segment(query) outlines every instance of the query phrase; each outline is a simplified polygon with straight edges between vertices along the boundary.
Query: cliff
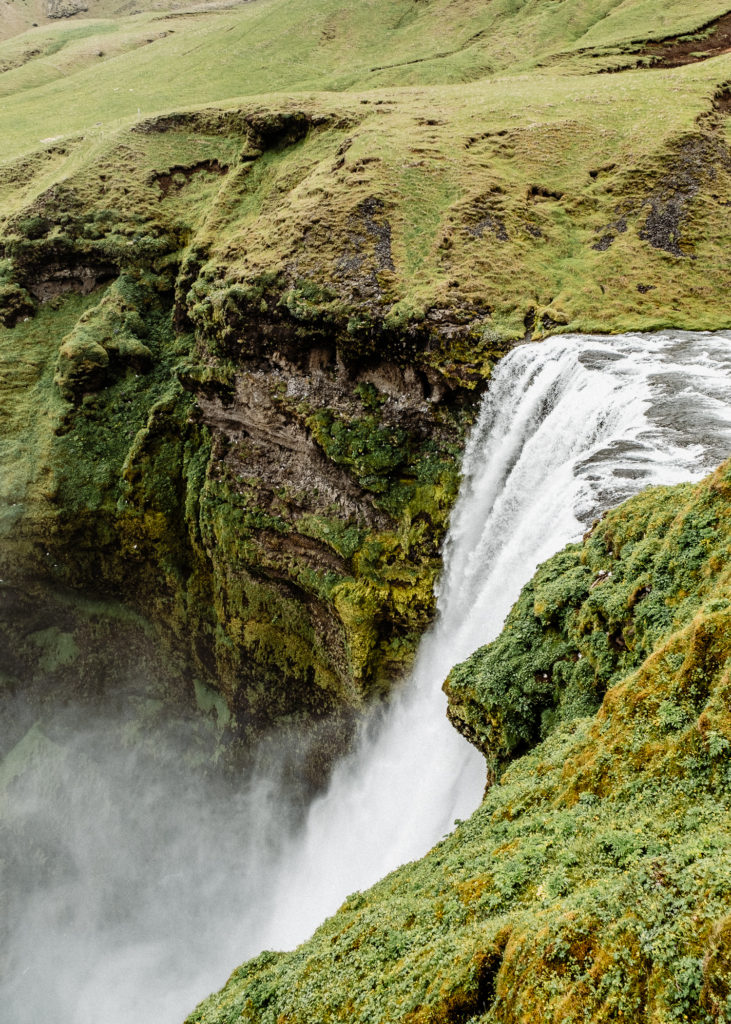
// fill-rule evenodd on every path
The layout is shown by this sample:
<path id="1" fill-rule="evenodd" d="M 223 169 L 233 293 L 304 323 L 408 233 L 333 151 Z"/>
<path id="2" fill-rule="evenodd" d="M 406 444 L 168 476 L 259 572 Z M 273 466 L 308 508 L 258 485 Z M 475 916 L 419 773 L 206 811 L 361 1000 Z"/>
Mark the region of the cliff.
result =
<path id="1" fill-rule="evenodd" d="M 365 893 L 354 893 L 309 941 L 290 954 L 266 953 L 235 971 L 224 988 L 199 1006 L 187 1023 L 338 1021 L 460 1022 L 691 1021 L 706 1024 L 727 1021 L 731 996 L 731 926 L 729 796 L 731 621 L 731 462 L 699 485 L 650 489 L 610 512 L 584 539 L 548 560 L 524 589 L 499 638 L 453 670 L 446 684 L 452 718 L 488 757 L 492 782 L 478 811 L 420 861 L 403 866 Z"/>
<path id="2" fill-rule="evenodd" d="M 248 3 L 0 0 L 0 665 L 0 710 L 14 709 L 1 737 L 10 783 L 42 733 L 30 727 L 58 704 L 124 707 L 125 737 L 153 746 L 160 722 L 196 720 L 185 758 L 214 771 L 276 726 L 304 739 L 289 752 L 307 798 L 347 743 L 360 710 L 399 682 L 434 611 L 433 591 L 465 437 L 496 361 L 509 349 L 560 332 L 727 327 L 731 219 L 731 11 L 722 0 L 490 0 L 254 0 Z M 453 670 L 446 684 L 453 724 L 485 754 L 490 785 L 481 808 L 421 861 L 401 868 L 367 893 L 357 893 L 295 953 L 260 955 L 189 1017 L 196 1024 L 230 1021 L 643 1021 L 731 1021 L 731 908 L 729 904 L 729 463 L 701 486 L 647 492 L 608 515 L 584 539 L 547 562 L 524 591 L 498 641 Z"/>
<path id="3" fill-rule="evenodd" d="M 728 319 L 729 72 L 727 11 L 722 3 L 610 3 L 597 12 L 580 3 L 384 2 L 362 7 L 263 0 L 246 5 L 128 15 L 100 7 L 10 39 L 0 46 L 3 158 L 0 172 L 0 331 L 2 571 L 14 583 L 32 578 L 121 598 L 162 631 L 162 642 L 189 658 L 191 675 L 218 690 L 244 743 L 277 723 L 319 723 L 324 732 L 317 778 L 346 741 L 355 713 L 401 677 L 434 610 L 433 588 L 449 511 L 456 493 L 463 440 L 495 361 L 513 344 L 561 330 L 726 326 Z"/>

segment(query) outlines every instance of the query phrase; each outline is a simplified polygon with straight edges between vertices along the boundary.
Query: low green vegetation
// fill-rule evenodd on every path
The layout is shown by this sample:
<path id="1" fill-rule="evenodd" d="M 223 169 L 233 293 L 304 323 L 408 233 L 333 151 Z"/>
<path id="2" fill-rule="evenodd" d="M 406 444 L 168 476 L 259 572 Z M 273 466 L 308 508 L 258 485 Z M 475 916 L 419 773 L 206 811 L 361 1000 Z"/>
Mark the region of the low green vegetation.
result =
<path id="1" fill-rule="evenodd" d="M 152 3 L 130 16 L 105 0 L 0 42 L 0 319 L 3 572 L 46 573 L 70 586 L 107 589 L 189 646 L 197 677 L 219 690 L 245 740 L 279 721 L 343 719 L 343 738 L 357 709 L 401 678 L 432 615 L 442 539 L 457 490 L 461 448 L 494 364 L 513 344 L 559 331 L 728 326 L 729 56 L 723 50 L 728 12 L 721 2 L 526 0 L 337 3 L 333 0 L 257 0 L 244 4 L 210 3 L 188 10 Z"/>
<path id="2" fill-rule="evenodd" d="M 449 697 L 451 720 L 483 751 L 494 775 L 518 754 L 552 731 L 557 723 L 595 712 L 607 691 L 647 659 L 660 638 L 688 623 L 716 590 L 727 569 L 731 524 L 722 474 L 717 486 L 708 486 L 700 496 L 693 487 L 651 488 L 595 525 L 582 544 L 571 545 L 540 568 L 512 610 L 500 638 L 453 670 L 445 685 Z M 682 721 L 706 700 L 704 677 L 699 673 L 697 688 L 686 693 L 690 703 L 682 712 Z"/>
<path id="3" fill-rule="evenodd" d="M 723 1024 L 731 1019 L 731 833 L 729 826 L 731 719 L 729 704 L 731 657 L 731 464 L 727 462 L 700 486 L 650 490 L 625 503 L 598 524 L 587 539 L 548 560 L 524 590 L 500 638 L 453 671 L 447 686 L 453 712 L 489 756 L 493 782 L 478 810 L 420 861 L 401 867 L 367 892 L 353 894 L 311 939 L 289 954 L 264 953 L 235 971 L 224 988 L 191 1013 L 189 1024 L 369 1021 L 421 1024 L 618 1021 Z M 496 697 L 498 685 L 509 676 L 513 686 Z M 471 693 L 469 712 L 464 712 L 464 691 Z"/>

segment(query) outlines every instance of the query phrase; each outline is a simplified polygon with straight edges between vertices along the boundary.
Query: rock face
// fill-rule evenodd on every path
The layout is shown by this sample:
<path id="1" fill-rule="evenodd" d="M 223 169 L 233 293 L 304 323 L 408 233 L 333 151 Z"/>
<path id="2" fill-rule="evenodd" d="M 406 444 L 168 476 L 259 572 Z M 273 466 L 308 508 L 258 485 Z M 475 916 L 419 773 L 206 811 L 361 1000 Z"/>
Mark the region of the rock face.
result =
<path id="1" fill-rule="evenodd" d="M 656 10 L 638 42 L 634 5 L 591 13 L 570 0 L 578 38 L 567 41 L 564 22 L 540 7 L 541 33 L 527 32 L 527 9 L 433 0 L 394 23 L 389 3 L 365 25 L 349 7 L 333 22 L 329 8 L 280 2 L 274 27 L 255 4 L 204 14 L 136 14 L 117 32 L 90 24 L 34 30 L 32 43 L 2 43 L 0 61 L 8 91 L 0 117 L 9 152 L 0 170 L 1 558 L 7 578 L 42 577 L 79 589 L 94 587 L 126 600 L 190 653 L 193 675 L 218 688 L 244 741 L 278 723 L 317 723 L 325 735 L 323 766 L 345 743 L 353 715 L 402 677 L 434 609 L 433 592 L 449 510 L 457 491 L 461 446 L 493 364 L 511 345 L 559 330 L 721 326 L 727 322 L 728 84 L 717 51 L 727 29 L 716 0 Z M 687 68 L 649 70 L 659 45 L 669 60 L 675 37 L 699 32 L 713 43 Z M 232 38 L 259 55 L 243 76 Z"/>
<path id="2" fill-rule="evenodd" d="M 81 13 L 86 13 L 89 9 L 88 4 L 84 3 L 83 0 L 47 0 L 47 7 L 46 14 L 49 19 L 58 19 L 69 18 Z"/>
<path id="3" fill-rule="evenodd" d="M 446 315 L 413 328 L 389 328 L 360 306 L 360 320 L 337 294 L 291 272 L 221 285 L 201 243 L 181 247 L 180 201 L 193 186 L 205 200 L 233 173 L 224 157 L 235 145 L 245 156 L 245 167 L 272 146 L 289 146 L 318 127 L 310 118 L 298 114 L 162 118 L 143 125 L 130 135 L 143 152 L 209 131 L 221 156 L 165 172 L 141 169 L 137 194 L 120 219 L 110 212 L 106 173 L 39 197 L 31 215 L 11 224 L 3 252 L 13 269 L 5 309 L 9 343 L 19 355 L 34 346 L 34 388 L 27 397 L 47 412 L 33 434 L 44 486 L 17 485 L 24 514 L 8 528 L 3 564 L 12 578 L 50 574 L 57 583 L 123 596 L 143 614 L 165 626 L 175 647 L 187 648 L 193 673 L 223 694 L 244 745 L 271 726 L 308 722 L 323 739 L 311 769 L 316 780 L 347 740 L 354 712 L 401 677 L 432 614 L 440 545 L 458 482 L 460 448 L 479 390 L 500 348 L 470 337 L 474 327 Z M 467 370 L 438 354 L 445 337 L 465 343 Z M 384 236 L 374 229 L 377 205 L 362 214 L 378 260 Z M 169 199 L 165 225 L 145 209 Z M 102 195 L 96 207 L 80 201 L 89 184 Z M 367 248 L 360 249 L 358 266 L 369 266 Z"/>
<path id="4" fill-rule="evenodd" d="M 226 986 L 191 1013 L 188 1024 L 220 1024 L 224 1021 L 286 1021 L 482 1022 L 492 1024 L 609 1020 L 721 1022 L 727 1020 L 731 931 L 729 793 L 731 625 L 731 462 L 700 485 L 650 489 L 607 515 L 584 540 L 548 560 L 524 590 L 499 638 L 453 671 L 447 683 L 451 717 L 487 755 L 494 781 L 478 811 L 420 861 L 400 868 L 367 892 L 353 894 L 310 940 L 290 954 L 265 953 L 234 971 Z"/>
<path id="5" fill-rule="evenodd" d="M 185 651 L 168 644 L 164 632 L 151 629 L 150 623 L 118 601 L 93 598 L 42 580 L 23 579 L 17 586 L 4 579 L 0 587 L 0 634 L 3 654 L 0 666 L 0 708 L 3 723 L 0 754 L 4 759 L 32 726 L 43 724 L 51 735 L 55 729 L 64 735 L 61 742 L 71 742 L 75 728 L 81 728 L 86 716 L 103 708 L 120 731 L 134 721 L 141 744 L 166 731 L 166 723 L 176 718 L 189 724 L 192 741 L 187 752 L 194 758 L 214 760 L 216 754 L 225 753 L 226 708 L 220 697 L 212 716 L 200 716 Z M 198 704 L 205 704 L 207 695 L 198 685 Z M 5 814 L 1 826 L 8 827 Z"/>

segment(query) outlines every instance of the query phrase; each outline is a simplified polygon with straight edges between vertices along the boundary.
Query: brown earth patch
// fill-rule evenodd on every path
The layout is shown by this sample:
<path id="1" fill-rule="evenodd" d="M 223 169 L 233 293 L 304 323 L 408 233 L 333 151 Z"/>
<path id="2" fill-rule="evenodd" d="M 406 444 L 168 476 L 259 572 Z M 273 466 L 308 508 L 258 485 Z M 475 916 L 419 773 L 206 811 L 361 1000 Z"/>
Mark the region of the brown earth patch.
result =
<path id="1" fill-rule="evenodd" d="M 716 111 L 727 116 L 731 115 L 731 87 L 728 87 L 714 97 L 713 106 Z"/>
<path id="2" fill-rule="evenodd" d="M 153 179 L 154 183 L 158 185 L 161 191 L 160 199 L 165 198 L 172 192 L 183 188 L 191 179 L 195 175 L 201 172 L 223 176 L 229 171 L 228 165 L 223 165 L 216 159 L 200 161 L 194 164 L 186 166 L 178 165 L 171 168 L 166 172 L 156 174 Z"/>
<path id="3" fill-rule="evenodd" d="M 35 58 L 43 55 L 43 51 L 37 48 L 33 49 L 27 50 L 18 57 L 0 62 L 0 74 L 22 67 L 26 63 Z"/>
<path id="4" fill-rule="evenodd" d="M 666 173 L 642 205 L 648 211 L 644 225 L 639 231 L 639 237 L 655 247 L 678 257 L 694 257 L 683 237 L 683 228 L 690 208 L 703 183 L 713 179 L 721 167 L 729 168 L 728 149 L 711 136 L 698 136 L 685 139 L 679 147 Z"/>
<path id="5" fill-rule="evenodd" d="M 675 37 L 656 43 L 650 44 L 640 51 L 640 55 L 653 57 L 650 66 L 654 68 L 672 68 L 702 61 L 731 51 L 731 10 L 728 13 L 699 29 L 699 33 L 707 32 L 705 35 Z"/>
<path id="6" fill-rule="evenodd" d="M 639 69 L 667 69 L 704 61 L 710 58 L 731 52 L 731 10 L 693 31 L 659 40 L 635 40 L 609 49 L 592 47 L 580 48 L 572 52 L 572 56 L 602 60 L 610 59 L 610 64 L 597 68 L 598 74 L 610 74 Z M 561 62 L 569 56 L 569 52 L 560 52 L 538 63 L 537 67 L 547 67 Z"/>

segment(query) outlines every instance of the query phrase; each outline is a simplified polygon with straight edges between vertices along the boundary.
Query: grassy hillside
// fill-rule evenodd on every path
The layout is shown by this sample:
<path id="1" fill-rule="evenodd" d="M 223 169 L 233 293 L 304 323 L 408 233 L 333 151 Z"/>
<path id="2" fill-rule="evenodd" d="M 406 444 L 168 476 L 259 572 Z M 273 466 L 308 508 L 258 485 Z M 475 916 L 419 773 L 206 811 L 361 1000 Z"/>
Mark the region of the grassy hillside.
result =
<path id="1" fill-rule="evenodd" d="M 522 593 L 500 638 L 453 671 L 447 687 L 453 712 L 502 772 L 478 810 L 420 861 L 401 867 L 367 892 L 353 894 L 311 939 L 290 954 L 266 953 L 235 971 L 225 987 L 190 1015 L 189 1024 L 368 1021 L 420 1024 L 528 1024 L 624 1021 L 722 1024 L 731 1020 L 731 834 L 729 827 L 731 720 L 729 697 L 731 658 L 731 463 L 727 463 L 700 486 L 649 490 L 608 514 L 585 541 L 549 559 Z M 495 703 L 499 677 L 508 667 L 513 686 Z M 473 696 L 466 713 L 464 691 Z"/>
<path id="2" fill-rule="evenodd" d="M 231 8 L 248 0 L 197 0 L 194 5 L 180 0 L 144 0 L 140 3 L 129 0 L 0 0 L 0 40 L 5 40 L 24 33 L 33 28 L 83 21 L 87 21 L 91 18 L 118 18 L 140 13 L 140 11 L 173 12 L 183 9 L 203 11 L 209 8 Z"/>
<path id="3" fill-rule="evenodd" d="M 513 343 L 561 330 L 728 326 L 730 10 L 722 3 L 516 0 L 340 3 L 273 0 L 131 14 L 89 2 L 89 11 L 55 20 L 0 43 L 0 326 L 1 338 L 0 503 L 4 572 L 48 574 L 65 585 L 102 587 L 124 596 L 190 648 L 196 676 L 218 685 L 241 728 L 259 731 L 275 719 L 346 717 L 401 675 L 432 612 L 440 546 L 457 486 L 462 442 L 494 363 Z"/>
<path id="4" fill-rule="evenodd" d="M 329 285 L 335 280 L 347 219 L 369 196 L 381 202 L 392 233 L 392 265 L 385 266 L 384 311 L 401 302 L 409 318 L 441 303 L 495 314 L 496 325 L 516 336 L 527 313 L 577 327 L 719 324 L 728 229 L 723 198 L 728 190 L 727 54 L 681 67 L 601 76 L 599 71 L 663 61 L 646 43 L 712 22 L 697 41 L 696 59 L 714 39 L 729 40 L 711 19 L 725 12 L 723 3 L 664 4 L 660 13 L 651 4 L 525 3 L 373 3 L 353 5 L 256 0 L 242 8 L 175 17 L 153 13 L 122 20 L 76 21 L 33 32 L 0 47 L 1 118 L 6 164 L 3 208 L 27 207 L 57 181 L 80 183 L 105 156 L 116 177 L 129 175 L 138 147 L 120 151 L 126 125 L 152 113 L 211 102 L 249 110 L 302 110 L 312 117 L 340 121 L 342 132 L 283 153 L 282 174 L 244 166 L 227 183 L 247 201 L 212 219 L 210 228 L 227 233 L 223 272 L 230 277 L 283 269 L 296 244 L 303 271 Z M 310 241 L 315 267 L 298 242 L 315 227 L 314 206 L 324 227 Z M 255 234 L 260 252 L 250 253 L 248 226 L 252 214 L 262 223 Z M 195 166 L 198 143 L 194 143 L 179 160 Z M 147 159 L 165 163 L 147 144 Z M 122 207 L 140 199 L 113 196 Z M 89 181 L 97 201 L 106 190 Z M 278 219 L 269 214 L 276 196 Z"/>
<path id="5" fill-rule="evenodd" d="M 317 787 L 346 742 L 358 710 L 401 677 L 434 610 L 434 585 L 466 434 L 495 362 L 513 345 L 561 331 L 728 327 L 731 241 L 731 8 L 727 0 L 252 0 L 246 3 L 0 0 L 0 572 L 5 592 L 37 601 L 38 627 L 30 636 L 11 606 L 0 608 L 2 644 L 21 652 L 0 679 L 4 695 L 23 688 L 40 703 L 49 671 L 65 696 L 79 673 L 93 681 L 107 619 L 124 621 L 130 648 L 165 659 L 164 700 L 208 708 L 220 736 L 245 746 L 275 723 L 309 726 L 307 780 Z M 189 1019 L 196 1022 L 337 1020 L 435 1022 L 731 1021 L 728 795 L 729 464 L 702 486 L 642 495 L 605 519 L 585 542 L 548 562 L 519 600 L 505 635 L 450 676 L 451 717 L 486 755 L 495 784 L 477 814 L 425 858 L 353 898 L 299 951 L 246 964 Z M 50 621 L 71 587 L 82 596 L 62 630 Z"/>
<path id="6" fill-rule="evenodd" d="M 31 54 L 22 67 L 6 72 L 6 87 L 16 93 L 57 81 L 60 89 L 40 92 L 31 110 L 19 96 L 6 112 L 7 121 L 18 121 L 12 110 L 28 112 L 23 136 L 29 141 L 38 119 L 60 113 L 57 125 L 68 130 L 103 119 L 179 106 L 266 93 L 357 90 L 400 85 L 428 86 L 477 80 L 495 73 L 515 73 L 546 65 L 553 71 L 589 71 L 653 62 L 645 52 L 648 43 L 698 33 L 697 56 L 711 49 L 717 20 L 730 11 L 722 0 L 700 0 L 691 7 L 677 0 L 660 5 L 654 0 L 605 0 L 597 5 L 586 0 L 565 0 L 559 7 L 545 0 L 498 0 L 488 5 L 472 0 L 431 0 L 426 5 L 405 0 L 345 4 L 330 0 L 307 3 L 303 0 L 256 0 L 235 8 L 211 4 L 166 13 L 158 10 L 125 18 L 103 20 L 111 5 L 90 2 L 90 18 L 63 20 L 3 45 L 5 60 Z M 122 40 L 139 37 L 139 50 L 120 65 L 116 58 Z M 131 88 L 137 96 L 113 96 L 116 87 L 120 93 Z M 82 77 L 73 82 L 65 81 L 70 70 Z M 75 98 L 73 111 L 65 101 L 70 94 Z M 94 89 L 83 89 L 93 76 Z"/>

